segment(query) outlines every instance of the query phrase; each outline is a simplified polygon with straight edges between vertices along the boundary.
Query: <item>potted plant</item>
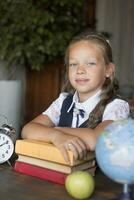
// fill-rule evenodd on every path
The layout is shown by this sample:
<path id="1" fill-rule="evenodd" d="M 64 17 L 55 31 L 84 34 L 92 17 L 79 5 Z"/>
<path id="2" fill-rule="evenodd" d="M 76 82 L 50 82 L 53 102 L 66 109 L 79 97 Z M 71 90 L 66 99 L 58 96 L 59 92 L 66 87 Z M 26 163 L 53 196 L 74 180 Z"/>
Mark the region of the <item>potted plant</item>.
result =
<path id="1" fill-rule="evenodd" d="M 18 65 L 19 64 L 30 67 L 29 68 L 39 70 L 45 67 L 46 62 L 50 62 L 59 57 L 63 56 L 66 47 L 70 39 L 77 33 L 81 31 L 85 26 L 85 22 L 83 12 L 84 0 L 70 0 L 72 1 L 64 0 L 14 0 L 7 0 L 3 1 L 0 1 L 0 60 L 6 60 L 9 66 L 12 64 Z"/>
<path id="2" fill-rule="evenodd" d="M 72 1 L 64 0 L 5 0 L 0 2 L 0 71 L 1 75 L 0 77 L 2 85 L 0 88 L 0 95 L 5 96 L 3 102 L 8 99 L 10 100 L 9 107 L 7 110 L 10 111 L 10 117 L 14 123 L 15 120 L 11 116 L 15 113 L 19 113 L 19 116 L 16 114 L 15 118 L 19 118 L 21 113 L 20 109 L 16 111 L 16 102 L 21 102 L 21 96 L 24 94 L 19 92 L 22 87 L 19 80 L 21 76 L 19 71 L 24 71 L 24 69 L 28 68 L 36 70 L 40 70 L 44 68 L 48 62 L 52 61 L 63 56 L 65 50 L 67 45 L 71 38 L 79 32 L 83 30 L 86 26 L 84 16 L 84 0 L 70 0 Z M 6 90 L 8 89 L 4 89 L 4 83 L 13 85 L 13 91 L 9 85 L 9 91 Z M 14 91 L 16 87 L 19 91 L 18 100 L 14 98 L 15 94 Z M 3 107 L 1 103 L 2 112 L 6 111 L 7 106 Z M 14 86 L 15 81 L 21 86 Z M 15 108 L 11 111 L 9 108 L 13 108 L 13 104 Z M 10 103 L 13 98 L 14 103 Z"/>

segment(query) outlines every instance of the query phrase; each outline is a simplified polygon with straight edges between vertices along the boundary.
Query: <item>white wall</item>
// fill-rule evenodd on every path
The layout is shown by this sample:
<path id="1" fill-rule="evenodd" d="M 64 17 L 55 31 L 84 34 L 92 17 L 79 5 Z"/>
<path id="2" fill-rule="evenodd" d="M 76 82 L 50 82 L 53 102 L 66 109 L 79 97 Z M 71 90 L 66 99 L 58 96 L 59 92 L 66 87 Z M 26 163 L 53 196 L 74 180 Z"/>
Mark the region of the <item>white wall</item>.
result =
<path id="1" fill-rule="evenodd" d="M 96 26 L 97 30 L 102 31 L 106 31 L 112 33 L 111 44 L 113 48 L 114 58 L 115 62 L 117 66 L 117 76 L 120 83 L 120 85 L 124 85 L 128 84 L 134 86 L 134 0 L 96 0 L 97 2 L 96 13 L 96 17 L 97 21 Z"/>
<path id="2" fill-rule="evenodd" d="M 26 84 L 25 75 L 25 68 L 21 66 L 13 66 L 9 69 L 6 68 L 4 62 L 0 62 L 0 128 L 4 121 L 2 116 L 4 115 L 7 117 L 8 121 L 9 124 L 13 124 L 12 125 L 16 130 L 16 137 L 17 139 L 20 135 L 20 130 L 24 120 L 24 113 L 25 93 Z"/>

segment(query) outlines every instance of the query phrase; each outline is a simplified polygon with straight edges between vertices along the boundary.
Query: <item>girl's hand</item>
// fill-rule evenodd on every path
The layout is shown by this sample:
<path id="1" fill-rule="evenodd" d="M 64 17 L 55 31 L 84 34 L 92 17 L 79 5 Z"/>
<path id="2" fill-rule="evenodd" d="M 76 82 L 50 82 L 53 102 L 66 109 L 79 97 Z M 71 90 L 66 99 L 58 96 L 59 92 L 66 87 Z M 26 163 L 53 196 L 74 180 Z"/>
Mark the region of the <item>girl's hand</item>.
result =
<path id="1" fill-rule="evenodd" d="M 69 156 L 67 151 L 70 150 L 72 151 L 74 156 L 75 160 L 80 159 L 85 159 L 87 154 L 87 149 L 88 151 L 86 144 L 79 138 L 75 136 L 65 134 L 59 131 L 56 133 L 54 133 L 53 141 L 52 141 L 55 146 L 60 150 L 65 160 L 68 164 L 70 163 Z"/>

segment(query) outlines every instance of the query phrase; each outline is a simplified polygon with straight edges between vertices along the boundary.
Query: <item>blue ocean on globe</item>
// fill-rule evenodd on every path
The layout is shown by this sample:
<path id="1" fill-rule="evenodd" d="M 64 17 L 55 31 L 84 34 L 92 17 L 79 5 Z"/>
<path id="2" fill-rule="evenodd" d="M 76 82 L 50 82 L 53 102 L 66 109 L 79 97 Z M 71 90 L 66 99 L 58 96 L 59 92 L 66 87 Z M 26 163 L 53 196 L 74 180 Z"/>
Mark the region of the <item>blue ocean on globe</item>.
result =
<path id="1" fill-rule="evenodd" d="M 96 154 L 96 159 L 98 164 L 100 168 L 106 176 L 119 183 L 125 184 L 133 184 L 134 182 L 134 120 L 130 118 L 128 119 L 114 122 L 106 127 L 105 129 L 98 139 L 96 146 L 95 152 Z"/>

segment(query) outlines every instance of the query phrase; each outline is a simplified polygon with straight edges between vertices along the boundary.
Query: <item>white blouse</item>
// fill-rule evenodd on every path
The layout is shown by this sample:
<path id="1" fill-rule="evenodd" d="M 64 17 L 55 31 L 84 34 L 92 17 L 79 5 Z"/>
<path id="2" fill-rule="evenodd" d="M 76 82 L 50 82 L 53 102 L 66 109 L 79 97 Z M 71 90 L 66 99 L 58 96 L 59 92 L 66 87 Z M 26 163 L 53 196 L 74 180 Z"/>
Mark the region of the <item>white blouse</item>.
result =
<path id="1" fill-rule="evenodd" d="M 130 110 L 128 102 L 124 101 L 126 100 L 118 99 L 114 99 L 113 101 L 108 104 L 107 105 L 105 109 L 103 114 L 102 121 L 108 120 L 112 120 L 114 121 L 123 119 L 128 118 L 130 114 Z M 72 107 L 73 104 L 75 103 L 76 108 L 81 109 L 83 109 L 85 112 L 84 118 L 83 119 L 80 115 L 79 120 L 79 125 L 80 125 L 88 119 L 89 115 L 98 103 L 100 100 L 100 95 L 101 91 L 98 91 L 98 92 L 87 100 L 83 102 L 82 103 L 78 102 L 78 98 L 77 93 L 74 94 L 72 103 L 69 108 L 67 112 L 69 112 Z M 52 103 L 48 108 L 47 110 L 46 110 L 41 114 L 46 115 L 52 120 L 52 122 L 56 125 L 54 126 L 58 126 L 60 117 L 62 104 L 65 98 L 67 97 L 68 93 L 61 93 L 58 98 L 54 101 Z M 74 111 L 73 116 L 72 127 L 76 128 L 76 122 L 77 118 L 75 113 Z"/>

